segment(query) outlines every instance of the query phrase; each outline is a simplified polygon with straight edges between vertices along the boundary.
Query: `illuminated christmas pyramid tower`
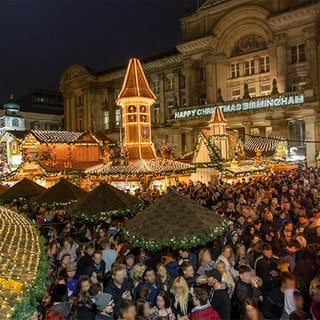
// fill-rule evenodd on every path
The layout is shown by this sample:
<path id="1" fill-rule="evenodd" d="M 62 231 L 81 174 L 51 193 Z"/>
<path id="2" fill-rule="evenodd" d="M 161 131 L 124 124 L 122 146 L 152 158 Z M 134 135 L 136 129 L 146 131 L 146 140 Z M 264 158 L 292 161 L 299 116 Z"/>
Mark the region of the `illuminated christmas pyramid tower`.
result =
<path id="1" fill-rule="evenodd" d="M 216 107 L 213 112 L 212 115 L 210 122 L 209 120 L 210 134 L 216 147 L 220 150 L 222 159 L 228 159 L 229 154 L 228 153 L 228 142 L 227 127 L 227 123 L 226 119 L 225 119 L 222 111 L 221 108 Z"/>
<path id="2" fill-rule="evenodd" d="M 287 146 L 286 146 L 284 141 L 280 140 L 277 144 L 276 146 L 274 156 L 273 154 L 274 159 L 286 159 L 288 156 L 288 151 Z"/>
<path id="3" fill-rule="evenodd" d="M 156 157 L 151 140 L 151 114 L 150 109 L 156 98 L 149 86 L 141 65 L 139 60 L 135 58 L 130 59 L 126 74 L 122 89 L 117 99 L 116 103 L 122 107 L 122 118 L 124 130 L 124 146 L 128 152 L 129 160 L 136 160 L 141 159 L 146 160 L 153 159 Z"/>

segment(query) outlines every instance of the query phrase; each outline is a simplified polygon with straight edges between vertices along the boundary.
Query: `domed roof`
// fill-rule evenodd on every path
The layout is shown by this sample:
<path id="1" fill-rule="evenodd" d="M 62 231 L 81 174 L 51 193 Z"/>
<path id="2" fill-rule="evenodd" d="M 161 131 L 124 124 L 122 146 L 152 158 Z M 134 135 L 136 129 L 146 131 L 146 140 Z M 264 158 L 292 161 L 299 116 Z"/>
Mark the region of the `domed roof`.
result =
<path id="1" fill-rule="evenodd" d="M 11 95 L 10 98 L 10 100 L 3 105 L 4 109 L 6 110 L 19 111 L 20 109 L 20 105 L 14 102 L 13 97 L 13 95 Z"/>

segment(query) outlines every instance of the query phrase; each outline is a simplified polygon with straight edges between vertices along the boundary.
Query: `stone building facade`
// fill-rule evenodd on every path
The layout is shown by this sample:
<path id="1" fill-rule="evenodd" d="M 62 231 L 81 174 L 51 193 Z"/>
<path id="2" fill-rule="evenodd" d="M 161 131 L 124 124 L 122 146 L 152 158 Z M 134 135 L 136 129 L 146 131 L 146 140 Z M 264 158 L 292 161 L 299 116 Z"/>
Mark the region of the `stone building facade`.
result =
<path id="1" fill-rule="evenodd" d="M 145 60 L 143 67 L 157 99 L 152 108 L 153 141 L 157 150 L 157 141 L 175 142 L 177 156 L 193 151 L 197 140 L 198 132 L 207 126 L 214 106 L 221 106 L 228 121 L 228 128 L 238 130 L 243 139 L 251 135 L 266 136 L 283 136 L 289 140 L 289 145 L 296 152 L 306 152 L 309 165 L 314 165 L 316 155 L 320 148 L 320 144 L 314 142 L 320 140 L 319 92 L 320 52 L 319 34 L 320 16 L 320 5 L 319 1 L 295 0 L 207 0 L 197 11 L 181 19 L 182 40 L 171 53 Z M 121 138 L 121 110 L 115 103 L 125 75 L 125 66 L 97 73 L 82 65 L 71 65 L 62 75 L 60 88 L 64 97 L 65 129 L 74 131 L 79 130 L 106 131 L 117 140 Z"/>

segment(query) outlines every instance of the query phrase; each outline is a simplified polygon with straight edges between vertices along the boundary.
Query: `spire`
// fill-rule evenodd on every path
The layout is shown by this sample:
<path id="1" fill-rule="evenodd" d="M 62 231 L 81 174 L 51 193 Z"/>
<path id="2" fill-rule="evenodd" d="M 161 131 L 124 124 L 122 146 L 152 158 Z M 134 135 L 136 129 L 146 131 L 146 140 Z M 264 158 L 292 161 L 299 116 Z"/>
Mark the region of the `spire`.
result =
<path id="1" fill-rule="evenodd" d="M 139 97 L 154 100 L 157 98 L 152 91 L 149 86 L 141 65 L 140 61 L 136 58 L 131 58 L 128 66 L 125 78 L 122 89 L 117 99 L 117 104 L 121 104 L 122 100 L 128 98 L 134 98 Z"/>
<path id="2" fill-rule="evenodd" d="M 210 124 L 214 124 L 227 123 L 226 119 L 225 119 L 222 111 L 221 108 L 217 107 L 213 111 L 211 119 L 209 123 Z"/>

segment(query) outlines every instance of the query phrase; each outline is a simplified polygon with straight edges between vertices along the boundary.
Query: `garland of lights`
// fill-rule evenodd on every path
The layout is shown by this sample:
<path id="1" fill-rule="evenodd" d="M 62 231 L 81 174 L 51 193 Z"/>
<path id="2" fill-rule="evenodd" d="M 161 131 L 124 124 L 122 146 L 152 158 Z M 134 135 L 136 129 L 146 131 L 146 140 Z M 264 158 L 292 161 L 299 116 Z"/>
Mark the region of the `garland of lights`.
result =
<path id="1" fill-rule="evenodd" d="M 165 248 L 180 249 L 184 248 L 185 249 L 193 248 L 207 243 L 214 239 L 216 239 L 223 235 L 226 230 L 228 226 L 228 220 L 224 219 L 221 225 L 212 230 L 199 234 L 187 236 L 182 238 L 174 237 L 170 239 L 162 240 L 150 240 L 146 239 L 142 236 L 131 235 L 129 231 L 124 227 L 122 228 L 121 232 L 124 239 L 130 243 L 133 247 L 146 249 L 152 252 L 158 251 Z"/>
<path id="2" fill-rule="evenodd" d="M 81 213 L 76 213 L 75 211 L 71 211 L 70 214 L 72 217 L 76 217 L 77 219 L 95 223 L 105 220 L 111 217 L 120 217 L 126 215 L 133 214 L 133 213 L 138 211 L 142 208 L 143 204 L 142 201 L 141 203 L 128 207 L 130 208 L 125 208 L 116 210 L 112 210 L 104 212 L 90 213 L 85 212 Z"/>
<path id="3" fill-rule="evenodd" d="M 33 314 L 44 291 L 48 268 L 48 261 L 44 252 L 44 241 L 41 237 L 39 231 L 33 223 L 27 218 L 3 207 L 0 208 L 1 216 L 1 221 L 0 232 L 1 238 L 0 249 L 2 260 L 0 271 L 0 298 L 1 296 L 0 312 L 5 315 L 5 318 L 16 320 L 26 319 Z"/>
<path id="4" fill-rule="evenodd" d="M 198 168 L 215 168 L 219 170 L 223 170 L 224 166 L 223 168 L 222 162 L 223 162 L 220 149 L 218 148 L 206 138 L 202 132 L 200 132 L 201 137 L 202 136 L 204 143 L 207 148 L 211 163 L 195 163 L 194 165 Z M 195 153 L 199 153 L 200 144 L 198 144 Z"/>

